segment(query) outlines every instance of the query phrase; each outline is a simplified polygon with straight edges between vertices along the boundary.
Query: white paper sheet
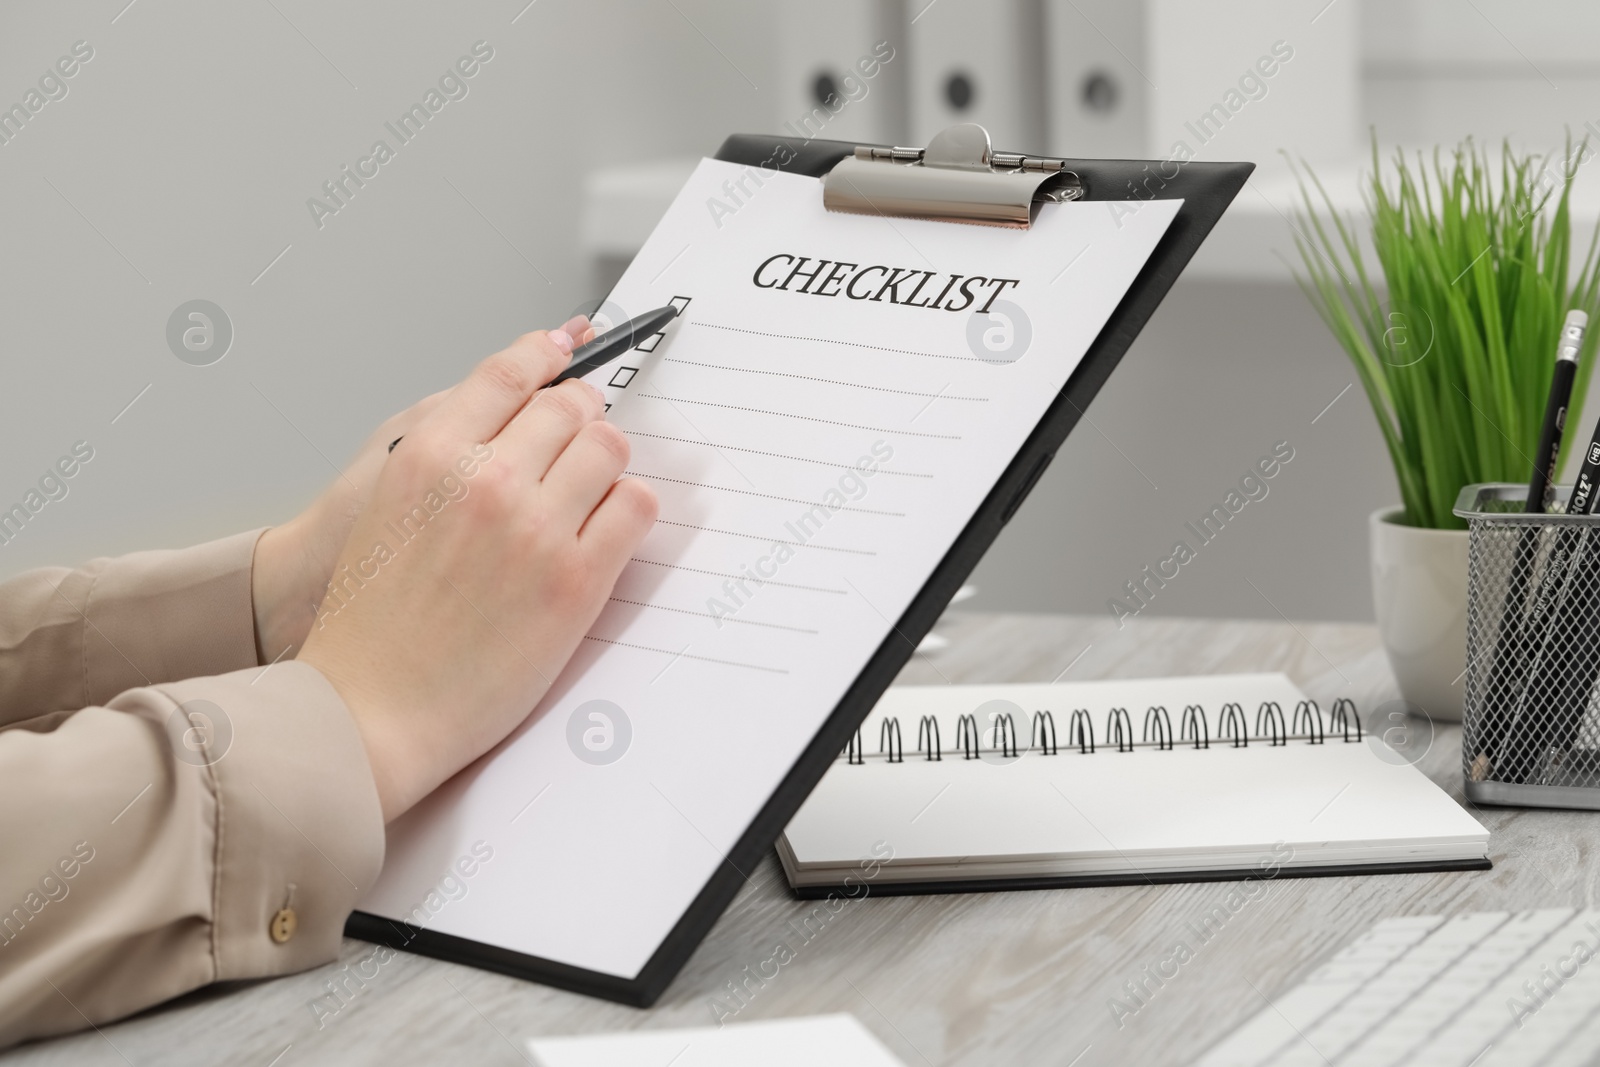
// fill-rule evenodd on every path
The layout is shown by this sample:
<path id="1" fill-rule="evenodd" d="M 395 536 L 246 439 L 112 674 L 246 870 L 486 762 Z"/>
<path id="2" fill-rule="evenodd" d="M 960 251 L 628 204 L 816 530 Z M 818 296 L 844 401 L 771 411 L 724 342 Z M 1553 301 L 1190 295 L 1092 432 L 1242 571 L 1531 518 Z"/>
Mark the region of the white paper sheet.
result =
<path id="1" fill-rule="evenodd" d="M 634 353 L 591 377 L 614 398 L 609 417 L 632 441 L 631 472 L 656 487 L 662 514 L 579 651 L 525 726 L 390 828 L 385 871 L 360 910 L 617 976 L 633 978 L 677 922 L 901 615 L 1061 388 L 1161 238 L 1182 202 L 1160 200 L 1114 217 L 1106 203 L 1044 204 L 1031 231 L 826 213 L 817 180 L 770 172 L 704 160 L 609 299 L 617 319 L 685 297 L 689 303 L 649 353 Z M 853 266 L 826 269 L 800 290 L 820 259 Z"/>
<path id="2" fill-rule="evenodd" d="M 538 1067 L 746 1067 L 755 1063 L 767 1067 L 814 1067 L 820 1063 L 835 1067 L 903 1067 L 902 1061 L 890 1053 L 853 1015 L 835 1015 L 759 1021 L 725 1026 L 674 1030 L 651 1030 L 592 1036 L 532 1039 L 528 1045 Z"/>

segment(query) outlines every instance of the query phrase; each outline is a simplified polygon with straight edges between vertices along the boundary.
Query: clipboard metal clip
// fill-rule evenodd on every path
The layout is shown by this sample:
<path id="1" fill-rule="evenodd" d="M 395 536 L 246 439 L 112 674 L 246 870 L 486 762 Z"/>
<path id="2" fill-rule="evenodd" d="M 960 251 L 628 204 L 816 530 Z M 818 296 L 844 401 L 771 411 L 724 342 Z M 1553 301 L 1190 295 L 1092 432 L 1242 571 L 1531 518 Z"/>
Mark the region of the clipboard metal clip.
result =
<path id="1" fill-rule="evenodd" d="M 949 127 L 933 137 L 926 149 L 899 147 L 857 146 L 853 156 L 841 160 L 823 178 L 824 208 L 839 212 L 962 222 L 1025 229 L 1031 225 L 1033 203 L 1074 201 L 1085 196 L 1084 181 L 1062 159 L 992 151 L 987 130 L 979 124 L 967 123 Z"/>

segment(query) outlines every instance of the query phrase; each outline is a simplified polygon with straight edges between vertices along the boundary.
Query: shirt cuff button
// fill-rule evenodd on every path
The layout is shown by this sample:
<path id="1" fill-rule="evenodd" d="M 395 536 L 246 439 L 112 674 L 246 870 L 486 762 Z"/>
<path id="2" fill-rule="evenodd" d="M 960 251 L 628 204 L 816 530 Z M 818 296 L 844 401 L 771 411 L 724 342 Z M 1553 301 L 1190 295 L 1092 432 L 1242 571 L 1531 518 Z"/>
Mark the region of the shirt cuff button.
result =
<path id="1" fill-rule="evenodd" d="M 281 944 L 288 942 L 293 936 L 297 928 L 297 917 L 293 908 L 285 907 L 279 909 L 272 918 L 269 927 L 270 935 L 275 942 Z"/>

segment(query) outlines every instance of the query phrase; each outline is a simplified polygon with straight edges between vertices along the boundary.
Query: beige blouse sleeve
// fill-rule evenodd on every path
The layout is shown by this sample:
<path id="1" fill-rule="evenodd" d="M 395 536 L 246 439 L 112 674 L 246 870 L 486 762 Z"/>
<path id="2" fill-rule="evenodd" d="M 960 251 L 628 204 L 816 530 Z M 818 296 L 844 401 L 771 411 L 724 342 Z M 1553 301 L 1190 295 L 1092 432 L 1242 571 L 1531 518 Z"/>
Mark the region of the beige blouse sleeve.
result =
<path id="1" fill-rule="evenodd" d="M 257 532 L 178 552 L 142 553 L 70 570 L 32 571 L 0 586 L 0 923 L 0 1046 L 115 1019 L 211 982 L 292 972 L 335 958 L 346 916 L 381 868 L 384 842 L 381 812 L 362 742 L 348 711 L 321 673 L 299 662 L 256 666 L 249 572 Z"/>

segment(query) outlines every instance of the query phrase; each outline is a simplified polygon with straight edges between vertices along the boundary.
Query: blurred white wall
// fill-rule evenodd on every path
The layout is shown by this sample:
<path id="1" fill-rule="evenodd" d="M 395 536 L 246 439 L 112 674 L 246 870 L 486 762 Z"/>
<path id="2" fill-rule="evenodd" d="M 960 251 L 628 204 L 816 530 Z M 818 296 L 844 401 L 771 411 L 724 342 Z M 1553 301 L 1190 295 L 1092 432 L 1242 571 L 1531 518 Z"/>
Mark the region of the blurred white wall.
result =
<path id="1" fill-rule="evenodd" d="M 148 0 L 55 0 L 0 7 L 0 101 L 18 100 L 79 39 L 95 54 L 0 153 L 0 500 L 9 506 L 76 439 L 91 441 L 96 458 L 12 543 L 0 547 L 0 573 L 101 552 L 188 542 L 287 517 L 309 499 L 381 418 L 447 383 L 522 330 L 555 324 L 594 293 L 576 258 L 578 188 L 592 167 L 671 153 L 711 153 L 727 133 L 770 125 L 771 14 L 761 6 L 694 0 L 644 4 L 561 0 L 462 3 Z M 306 201 L 364 156 L 392 123 L 481 39 L 494 57 L 338 214 L 315 226 Z M 167 349 L 165 323 L 177 305 L 198 297 L 220 304 L 235 325 L 231 352 L 211 367 L 186 366 Z"/>
<path id="2" fill-rule="evenodd" d="M 1569 0 L 1382 0 L 1369 0 L 1362 9 L 1362 53 L 1366 113 L 1385 141 L 1418 146 L 1446 143 L 1471 135 L 1494 144 L 1507 137 L 1520 149 L 1541 152 L 1560 147 L 1568 131 L 1581 138 L 1586 122 L 1600 123 L 1600 6 Z"/>
<path id="3" fill-rule="evenodd" d="M 393 2 L 61 0 L 0 8 L 0 107 L 20 100 L 80 39 L 94 52 L 0 151 L 0 508 L 18 500 L 74 441 L 90 441 L 96 458 L 0 552 L 0 573 L 141 547 L 187 543 L 288 517 L 310 498 L 379 419 L 444 384 L 521 330 L 554 323 L 599 293 L 579 241 L 583 181 L 600 168 L 710 153 L 728 132 L 776 130 L 794 109 L 781 28 L 810 9 L 726 0 Z M 1277 261 L 1253 244 L 1244 256 L 1271 268 L 1259 278 L 1200 270 L 1179 285 L 980 571 L 978 607 L 1095 612 L 1278 439 L 1292 442 L 1297 455 L 1263 501 L 1150 609 L 1158 613 L 1367 618 L 1364 517 L 1396 494 L 1359 387 L 1312 421 L 1354 376 Z M 1359 38 L 1358 114 L 1387 141 L 1447 144 L 1466 133 L 1547 148 L 1600 112 L 1600 67 L 1589 50 L 1600 16 L 1577 2 L 1387 0 L 1325 15 L 1298 0 L 1288 7 L 1315 43 L 1314 18 L 1350 18 Z M 454 99 L 320 227 L 307 205 L 480 40 L 494 52 Z M 225 309 L 235 333 L 228 355 L 211 366 L 189 366 L 168 350 L 167 319 L 180 304 L 201 297 Z M 1121 77 L 1140 76 L 1143 18 L 1047 30 L 1117 56 Z M 1284 254 L 1293 250 L 1266 195 L 1247 189 L 1238 206 Z M 1045 122 L 1084 82 L 1047 73 Z M 1264 31 L 1242 5 L 1228 26 L 1247 53 Z M 903 141 L 916 101 L 901 101 L 888 138 Z M 938 19 L 941 8 L 907 0 L 902 19 Z M 1124 100 L 1159 96 L 1157 78 Z M 1147 122 L 1130 108 L 1105 121 Z M 1079 17 L 1106 9 L 1084 0 Z"/>

